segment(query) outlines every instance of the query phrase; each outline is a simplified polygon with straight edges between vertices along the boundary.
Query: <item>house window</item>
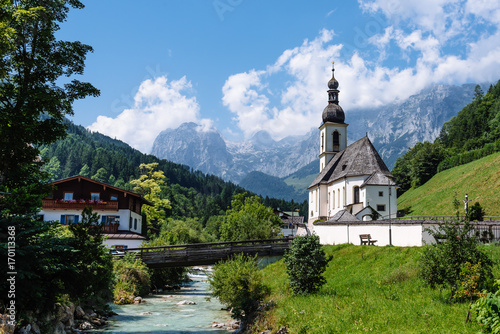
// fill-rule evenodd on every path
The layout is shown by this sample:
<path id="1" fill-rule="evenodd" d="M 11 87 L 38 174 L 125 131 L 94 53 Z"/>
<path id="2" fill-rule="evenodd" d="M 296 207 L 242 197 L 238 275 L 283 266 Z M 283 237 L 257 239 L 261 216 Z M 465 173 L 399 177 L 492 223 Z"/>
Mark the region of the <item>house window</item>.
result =
<path id="1" fill-rule="evenodd" d="M 379 197 L 383 197 L 383 191 L 379 191 L 378 193 Z"/>
<path id="2" fill-rule="evenodd" d="M 359 188 L 358 186 L 355 186 L 353 189 L 354 204 L 356 204 L 360 203 Z"/>
<path id="3" fill-rule="evenodd" d="M 106 216 L 106 225 L 108 225 L 115 222 L 116 216 Z"/>
<path id="4" fill-rule="evenodd" d="M 64 200 L 73 200 L 73 192 L 64 192 Z"/>
<path id="5" fill-rule="evenodd" d="M 137 230 L 137 218 L 135 218 L 134 221 L 134 229 Z"/>
<path id="6" fill-rule="evenodd" d="M 99 201 L 100 197 L 100 193 L 91 193 L 91 200 L 94 201 Z"/>
<path id="7" fill-rule="evenodd" d="M 133 222 L 133 218 L 131 217 L 130 216 L 129 225 L 129 230 L 132 229 Z"/>
<path id="8" fill-rule="evenodd" d="M 118 199 L 118 195 L 114 194 L 111 194 L 110 197 L 110 201 L 117 201 Z"/>
<path id="9" fill-rule="evenodd" d="M 377 211 L 381 212 L 379 211 L 385 211 L 385 205 L 377 205 Z"/>
<path id="10" fill-rule="evenodd" d="M 79 217 L 78 215 L 61 215 L 60 222 L 61 224 L 65 224 L 69 225 L 70 224 L 74 224 L 78 223 Z"/>

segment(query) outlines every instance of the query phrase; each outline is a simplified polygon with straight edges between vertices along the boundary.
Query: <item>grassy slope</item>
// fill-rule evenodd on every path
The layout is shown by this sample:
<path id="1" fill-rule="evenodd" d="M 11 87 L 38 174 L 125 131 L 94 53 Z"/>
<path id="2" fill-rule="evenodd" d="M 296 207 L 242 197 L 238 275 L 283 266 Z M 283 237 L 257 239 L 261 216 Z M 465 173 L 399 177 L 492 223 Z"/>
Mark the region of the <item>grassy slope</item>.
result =
<path id="1" fill-rule="evenodd" d="M 287 286 L 287 279 L 283 260 L 264 268 L 265 284 L 271 287 L 271 295 L 268 301 L 273 300 L 276 304 L 257 324 L 251 333 L 256 333 L 271 328 L 273 333 L 282 326 L 287 326 L 290 333 L 359 333 L 363 332 L 384 333 L 477 333 L 481 328 L 475 323 L 464 324 L 468 308 L 468 303 L 452 304 L 448 303 L 449 291 L 432 290 L 417 277 L 418 260 L 423 248 L 376 247 L 366 246 L 340 245 L 336 246 L 325 246 L 326 253 L 333 256 L 325 274 L 327 282 L 316 295 L 292 297 Z M 500 247 L 489 245 L 484 248 L 493 259 L 500 260 Z M 498 266 L 493 274 L 499 278 Z"/>
<path id="2" fill-rule="evenodd" d="M 496 216 L 500 215 L 500 198 L 498 191 L 500 188 L 500 152 L 475 161 L 441 172 L 436 175 L 424 185 L 415 189 L 411 189 L 398 198 L 398 209 L 403 209 L 411 206 L 411 211 L 410 215 L 450 215 L 454 214 L 454 209 L 452 204 L 455 193 L 460 202 L 464 197 L 467 192 L 472 205 L 477 201 L 484 207 L 487 216 Z"/>

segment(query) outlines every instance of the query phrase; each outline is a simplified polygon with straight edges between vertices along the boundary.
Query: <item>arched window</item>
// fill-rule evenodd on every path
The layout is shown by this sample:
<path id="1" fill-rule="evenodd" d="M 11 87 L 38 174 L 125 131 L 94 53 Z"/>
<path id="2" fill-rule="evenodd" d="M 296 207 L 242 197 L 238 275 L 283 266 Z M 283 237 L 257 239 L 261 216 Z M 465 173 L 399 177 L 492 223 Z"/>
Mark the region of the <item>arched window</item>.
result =
<path id="1" fill-rule="evenodd" d="M 321 133 L 321 152 L 325 151 L 324 150 L 324 133 Z"/>
<path id="2" fill-rule="evenodd" d="M 360 187 L 356 186 L 353 189 L 353 196 L 354 204 L 356 204 L 360 203 L 359 188 Z"/>
<path id="3" fill-rule="evenodd" d="M 332 134 L 333 138 L 333 151 L 339 151 L 340 149 L 340 135 L 338 131 L 334 131 Z"/>
<path id="4" fill-rule="evenodd" d="M 334 210 L 335 208 L 335 191 L 332 191 L 332 204 Z"/>

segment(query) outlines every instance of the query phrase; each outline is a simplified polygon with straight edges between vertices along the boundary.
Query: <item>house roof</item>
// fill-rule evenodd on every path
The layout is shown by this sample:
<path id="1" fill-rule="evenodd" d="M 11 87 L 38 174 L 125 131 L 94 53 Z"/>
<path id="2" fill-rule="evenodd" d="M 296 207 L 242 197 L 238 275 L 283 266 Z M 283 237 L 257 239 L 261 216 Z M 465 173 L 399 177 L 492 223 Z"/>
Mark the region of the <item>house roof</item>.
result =
<path id="1" fill-rule="evenodd" d="M 345 177 L 359 176 L 376 174 L 380 174 L 388 178 L 392 178 L 392 175 L 367 136 L 353 143 L 343 150 L 337 153 L 315 179 L 309 187 L 311 188 L 320 184 L 327 184 Z"/>
<path id="2" fill-rule="evenodd" d="M 118 231 L 118 233 L 104 233 L 103 235 L 107 237 L 109 238 L 107 239 L 131 239 L 142 240 L 146 240 L 147 238 L 137 233 L 128 231 Z"/>
<path id="3" fill-rule="evenodd" d="M 89 182 L 90 182 L 101 185 L 105 188 L 109 188 L 114 190 L 119 191 L 138 198 L 142 200 L 144 204 L 150 205 L 153 206 L 154 204 L 145 199 L 138 194 L 133 192 L 131 192 L 121 188 L 115 187 L 111 185 L 94 180 L 80 175 L 70 177 L 50 182 L 50 184 L 55 185 L 74 180 L 79 180 L 77 181 L 83 180 Z"/>

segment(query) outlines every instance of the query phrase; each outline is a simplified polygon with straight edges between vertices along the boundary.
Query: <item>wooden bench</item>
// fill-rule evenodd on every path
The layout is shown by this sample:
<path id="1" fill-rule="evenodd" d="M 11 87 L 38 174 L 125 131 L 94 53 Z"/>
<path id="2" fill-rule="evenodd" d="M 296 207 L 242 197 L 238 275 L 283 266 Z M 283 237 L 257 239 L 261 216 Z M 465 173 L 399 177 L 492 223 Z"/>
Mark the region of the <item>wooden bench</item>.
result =
<path id="1" fill-rule="evenodd" d="M 371 239 L 371 235 L 369 234 L 360 234 L 359 237 L 360 237 L 361 245 L 374 245 L 377 240 L 375 240 Z"/>

